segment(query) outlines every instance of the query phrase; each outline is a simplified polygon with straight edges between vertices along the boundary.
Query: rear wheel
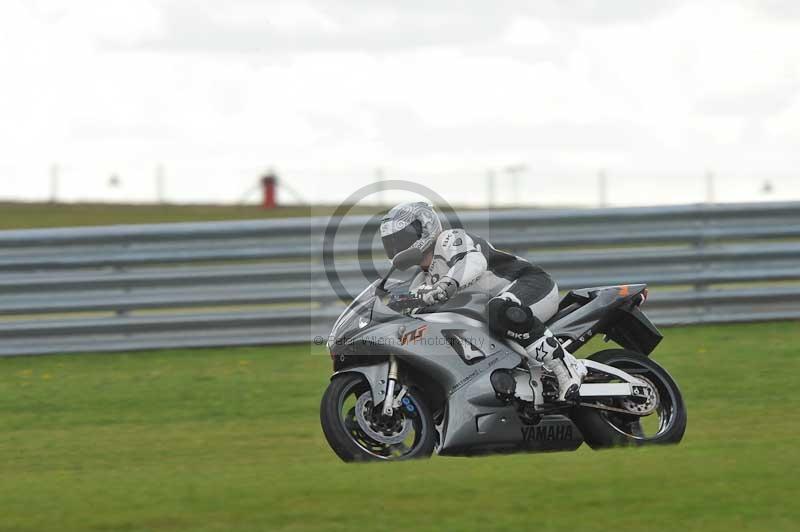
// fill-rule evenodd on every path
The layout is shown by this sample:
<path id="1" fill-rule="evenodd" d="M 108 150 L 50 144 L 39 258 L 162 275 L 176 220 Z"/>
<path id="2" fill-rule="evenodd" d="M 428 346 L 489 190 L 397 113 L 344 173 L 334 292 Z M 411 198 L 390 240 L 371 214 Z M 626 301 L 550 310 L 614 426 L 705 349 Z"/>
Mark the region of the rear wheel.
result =
<path id="1" fill-rule="evenodd" d="M 322 399 L 320 410 L 321 425 L 326 438 L 333 451 L 344 461 L 400 460 L 429 457 L 433 452 L 435 441 L 435 428 L 429 409 L 416 390 L 409 388 L 402 400 L 401 407 L 395 408 L 392 416 L 382 416 L 382 405 L 374 405 L 370 388 L 365 378 L 359 373 L 344 373 L 332 379 Z"/>
<path id="2" fill-rule="evenodd" d="M 590 355 L 590 359 L 622 370 L 650 384 L 653 393 L 646 399 L 635 403 L 629 399 L 622 400 L 618 399 L 603 401 L 603 404 L 614 409 L 647 414 L 643 416 L 615 411 L 607 411 L 586 407 L 576 407 L 571 417 L 582 433 L 587 444 L 594 449 L 599 449 L 626 445 L 675 444 L 680 442 L 685 432 L 687 421 L 687 412 L 680 390 L 668 372 L 653 360 L 639 353 L 623 349 L 610 349 Z"/>

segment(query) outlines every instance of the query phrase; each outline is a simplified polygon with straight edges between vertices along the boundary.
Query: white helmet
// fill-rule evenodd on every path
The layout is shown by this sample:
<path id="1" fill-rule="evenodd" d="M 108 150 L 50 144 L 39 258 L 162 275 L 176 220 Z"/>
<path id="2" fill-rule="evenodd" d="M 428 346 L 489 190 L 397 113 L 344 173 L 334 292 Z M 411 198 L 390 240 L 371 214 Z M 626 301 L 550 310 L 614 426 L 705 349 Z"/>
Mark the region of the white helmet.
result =
<path id="1" fill-rule="evenodd" d="M 400 204 L 392 208 L 382 219 L 380 229 L 383 245 L 387 255 L 391 260 L 397 253 L 416 246 L 423 253 L 432 248 L 437 238 L 442 231 L 442 224 L 432 205 L 424 202 L 410 202 Z"/>

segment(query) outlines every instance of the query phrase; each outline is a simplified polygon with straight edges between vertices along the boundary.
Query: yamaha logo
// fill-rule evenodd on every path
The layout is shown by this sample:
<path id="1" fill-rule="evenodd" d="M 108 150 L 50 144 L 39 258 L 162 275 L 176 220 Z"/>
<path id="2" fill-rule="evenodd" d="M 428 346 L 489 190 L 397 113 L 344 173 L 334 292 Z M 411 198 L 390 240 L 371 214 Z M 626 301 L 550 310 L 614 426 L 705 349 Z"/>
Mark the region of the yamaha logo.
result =
<path id="1" fill-rule="evenodd" d="M 521 427 L 522 441 L 565 441 L 574 439 L 573 432 L 571 424 L 559 424 L 546 426 L 542 425 L 536 426 L 525 426 Z"/>

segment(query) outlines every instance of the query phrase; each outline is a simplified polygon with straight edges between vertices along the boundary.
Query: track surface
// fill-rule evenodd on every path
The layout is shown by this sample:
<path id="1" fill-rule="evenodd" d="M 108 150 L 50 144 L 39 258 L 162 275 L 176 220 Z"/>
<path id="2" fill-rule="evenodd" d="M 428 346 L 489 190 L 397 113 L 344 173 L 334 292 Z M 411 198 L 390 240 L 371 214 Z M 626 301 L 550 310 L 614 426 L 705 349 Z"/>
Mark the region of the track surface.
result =
<path id="1" fill-rule="evenodd" d="M 78 355 L 0 359 L 0 530 L 36 531 L 49 530 L 259 530 L 282 531 L 317 530 L 547 530 L 592 531 L 621 530 L 800 530 L 799 428 L 800 323 L 670 329 L 654 357 L 668 367 L 682 387 L 689 409 L 689 426 L 683 446 L 595 453 L 584 447 L 575 453 L 474 458 L 442 458 L 402 464 L 344 465 L 325 445 L 318 423 L 318 403 L 329 374 L 329 358 L 317 347 L 181 351 L 104 355 Z"/>

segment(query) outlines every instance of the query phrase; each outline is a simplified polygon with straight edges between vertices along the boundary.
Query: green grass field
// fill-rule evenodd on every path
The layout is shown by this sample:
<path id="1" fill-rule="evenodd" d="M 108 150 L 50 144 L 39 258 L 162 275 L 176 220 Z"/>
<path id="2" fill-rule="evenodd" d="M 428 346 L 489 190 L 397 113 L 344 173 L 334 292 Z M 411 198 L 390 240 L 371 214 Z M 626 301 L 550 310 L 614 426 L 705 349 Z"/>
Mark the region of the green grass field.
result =
<path id="1" fill-rule="evenodd" d="M 213 221 L 329 215 L 333 213 L 337 206 L 290 206 L 267 210 L 255 205 L 224 205 L 122 204 L 62 203 L 56 204 L 40 203 L 0 202 L 0 230 L 11 229 L 98 225 Z M 375 206 L 355 206 L 350 214 L 371 214 L 381 209 Z"/>
<path id="2" fill-rule="evenodd" d="M 191 222 L 318 216 L 329 216 L 335 212 L 338 205 L 304 205 L 285 206 L 272 209 L 264 209 L 257 205 L 165 204 L 49 203 L 6 202 L 0 201 L 0 230 L 35 228 L 104 225 Z M 352 215 L 357 214 L 371 214 L 388 211 L 388 206 L 365 205 L 354 205 L 348 212 Z M 452 206 L 459 211 L 475 210 L 475 207 Z"/>
<path id="3" fill-rule="evenodd" d="M 594 452 L 585 447 L 573 453 L 466 458 L 442 458 L 398 464 L 342 464 L 327 447 L 318 423 L 318 403 L 329 376 L 330 360 L 321 349 L 303 346 L 263 349 L 162 351 L 145 353 L 12 358 L 0 360 L 0 531 L 101 530 L 281 530 L 562 530 L 577 531 L 636 530 L 800 530 L 800 452 L 798 448 L 800 405 L 796 387 L 800 370 L 800 323 L 769 324 L 671 329 L 655 355 L 681 384 L 689 410 L 689 426 L 682 446 Z"/>

